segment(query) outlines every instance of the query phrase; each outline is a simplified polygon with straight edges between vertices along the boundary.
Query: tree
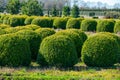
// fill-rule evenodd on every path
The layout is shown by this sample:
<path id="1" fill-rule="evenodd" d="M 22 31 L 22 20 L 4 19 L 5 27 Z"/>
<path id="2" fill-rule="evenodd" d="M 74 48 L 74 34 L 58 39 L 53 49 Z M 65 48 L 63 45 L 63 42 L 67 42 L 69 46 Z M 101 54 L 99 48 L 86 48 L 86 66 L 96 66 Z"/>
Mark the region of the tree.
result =
<path id="1" fill-rule="evenodd" d="M 21 4 L 19 0 L 9 0 L 6 8 L 8 13 L 14 14 L 18 14 L 21 6 Z"/>
<path id="2" fill-rule="evenodd" d="M 76 18 L 79 17 L 79 10 L 78 6 L 74 5 L 71 11 L 71 13 L 72 17 Z"/>
<path id="3" fill-rule="evenodd" d="M 35 15 L 40 16 L 38 15 L 43 16 L 42 3 L 39 3 L 38 0 L 28 0 L 27 2 L 23 3 L 23 5 L 21 9 L 21 12 L 24 14 L 31 16 L 31 15 Z"/>
<path id="4" fill-rule="evenodd" d="M 52 16 L 57 16 L 58 12 L 56 8 L 56 5 L 54 5 L 52 9 Z"/>
<path id="5" fill-rule="evenodd" d="M 65 16 L 69 16 L 70 14 L 70 7 L 68 6 L 64 6 L 62 12 L 63 15 Z"/>
<path id="6" fill-rule="evenodd" d="M 0 12 L 3 12 L 5 10 L 6 2 L 4 0 L 0 0 Z"/>

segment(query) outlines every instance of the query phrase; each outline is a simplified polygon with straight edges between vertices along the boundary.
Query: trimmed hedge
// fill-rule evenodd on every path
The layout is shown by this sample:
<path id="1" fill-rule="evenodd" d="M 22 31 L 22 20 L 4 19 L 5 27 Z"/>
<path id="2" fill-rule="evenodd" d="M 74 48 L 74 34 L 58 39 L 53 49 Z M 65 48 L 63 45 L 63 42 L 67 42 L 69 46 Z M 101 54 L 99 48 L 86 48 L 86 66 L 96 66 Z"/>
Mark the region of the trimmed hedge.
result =
<path id="1" fill-rule="evenodd" d="M 42 42 L 40 46 L 39 53 L 38 57 L 37 62 L 43 66 L 47 65 L 51 66 L 60 67 L 70 67 L 77 63 L 78 57 L 77 59 L 77 54 L 76 52 L 74 43 L 69 37 L 61 35 L 55 35 L 47 37 L 42 41 Z"/>
<path id="2" fill-rule="evenodd" d="M 82 19 L 72 18 L 68 20 L 66 27 L 66 29 L 72 29 L 70 28 L 80 29 L 80 26 Z"/>
<path id="3" fill-rule="evenodd" d="M 9 19 L 9 25 L 13 27 L 20 26 L 24 26 L 25 25 L 24 22 L 27 17 L 28 16 L 11 16 Z"/>
<path id="4" fill-rule="evenodd" d="M 54 28 L 62 29 L 66 29 L 66 25 L 69 18 L 57 18 L 55 19 L 53 24 Z"/>
<path id="5" fill-rule="evenodd" d="M 117 62 L 118 58 L 117 55 L 118 57 L 119 51 L 120 49 L 117 41 L 112 35 L 105 33 L 106 34 L 102 33 L 103 34 L 99 33 L 95 35 L 88 38 L 85 42 L 82 49 L 82 58 L 81 58 L 84 63 L 88 66 L 101 67 L 107 67 L 112 66 Z"/>
<path id="6" fill-rule="evenodd" d="M 115 33 L 119 33 L 120 31 L 120 21 L 117 21 L 115 25 L 114 30 Z"/>
<path id="7" fill-rule="evenodd" d="M 97 28 L 97 32 L 113 32 L 114 28 L 115 22 L 114 20 L 100 20 L 98 23 Z"/>
<path id="8" fill-rule="evenodd" d="M 10 34 L 12 35 L 4 35 L 0 36 L 0 43 L 1 41 L 0 46 L 0 66 L 7 66 L 14 67 L 23 66 L 27 66 L 29 65 L 31 61 L 31 56 L 30 58 L 31 54 L 30 51 L 29 44 L 25 39 L 21 38 L 21 37 L 14 34 Z"/>
<path id="9" fill-rule="evenodd" d="M 10 15 L 6 15 L 3 20 L 3 24 L 9 24 L 9 19 Z"/>
<path id="10" fill-rule="evenodd" d="M 87 20 L 83 20 L 81 24 L 81 30 L 84 31 L 96 31 L 97 21 L 95 20 L 90 19 L 92 20 L 88 19 L 85 19 Z"/>
<path id="11" fill-rule="evenodd" d="M 36 30 L 40 28 L 40 26 L 34 25 L 27 25 L 23 28 L 34 30 Z"/>
<path id="12" fill-rule="evenodd" d="M 69 31 L 72 31 L 78 34 L 82 41 L 84 43 L 87 38 L 87 35 L 82 31 L 78 29 L 69 29 Z"/>
<path id="13" fill-rule="evenodd" d="M 31 53 L 31 59 L 34 61 L 36 61 L 37 56 L 39 48 L 41 41 L 41 36 L 35 32 L 30 30 L 20 30 L 22 31 L 18 31 L 16 34 L 21 36 L 26 40 L 29 42 L 30 49 Z"/>
<path id="14" fill-rule="evenodd" d="M 37 29 L 36 32 L 41 36 L 41 40 L 42 40 L 46 37 L 47 37 L 56 33 L 54 29 L 48 28 L 39 28 L 41 29 Z"/>
<path id="15" fill-rule="evenodd" d="M 81 38 L 78 33 L 75 32 L 71 30 L 63 30 L 56 33 L 58 35 L 63 35 L 67 36 L 72 40 L 73 40 L 74 43 L 76 48 L 78 58 L 82 57 L 81 56 L 81 50 L 83 42 Z"/>
<path id="16" fill-rule="evenodd" d="M 44 18 L 41 17 L 33 19 L 32 23 L 31 24 L 37 25 L 44 28 L 45 27 L 52 28 L 53 26 L 53 19 L 51 18 Z"/>
<path id="17" fill-rule="evenodd" d="M 26 25 L 30 25 L 32 21 L 35 17 L 31 16 L 33 17 L 27 17 L 25 20 L 24 24 Z"/>
<path id="18" fill-rule="evenodd" d="M 20 35 L 29 42 L 31 54 L 31 59 L 34 61 L 36 61 L 37 56 L 39 48 L 41 42 L 41 38 L 39 34 L 35 33 L 34 31 L 28 30 L 23 30 L 19 31 L 15 34 Z"/>

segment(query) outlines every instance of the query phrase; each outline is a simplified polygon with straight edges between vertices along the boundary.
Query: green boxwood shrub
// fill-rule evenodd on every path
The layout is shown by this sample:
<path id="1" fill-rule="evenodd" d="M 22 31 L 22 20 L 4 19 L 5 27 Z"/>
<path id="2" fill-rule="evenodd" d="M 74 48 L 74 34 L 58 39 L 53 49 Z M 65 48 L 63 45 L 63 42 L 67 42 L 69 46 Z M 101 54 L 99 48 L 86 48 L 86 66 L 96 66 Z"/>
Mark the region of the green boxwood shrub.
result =
<path id="1" fill-rule="evenodd" d="M 7 15 L 1 15 L 0 20 L 2 24 L 4 19 Z"/>
<path id="2" fill-rule="evenodd" d="M 48 28 L 41 28 L 39 29 L 38 29 L 34 32 L 36 32 L 40 35 L 42 40 L 46 37 L 47 37 L 56 33 L 54 29 Z"/>
<path id="3" fill-rule="evenodd" d="M 84 43 L 87 38 L 87 35 L 85 34 L 86 33 L 78 29 L 69 29 L 69 31 L 72 31 L 78 34 L 82 41 Z"/>
<path id="4" fill-rule="evenodd" d="M 31 54 L 31 59 L 34 61 L 36 61 L 37 56 L 39 48 L 41 41 L 41 37 L 39 36 L 40 35 L 35 32 L 30 30 L 22 30 L 20 31 L 19 31 L 15 34 L 20 35 L 23 37 L 23 38 L 29 42 Z"/>
<path id="5" fill-rule="evenodd" d="M 27 66 L 29 65 L 31 61 L 31 57 L 30 57 L 31 55 L 29 45 L 27 41 L 19 36 L 12 34 L 8 34 L 10 35 L 4 35 L 0 36 L 0 43 L 1 41 L 0 46 L 0 66 L 7 66 L 14 67 L 23 66 Z"/>
<path id="6" fill-rule="evenodd" d="M 32 21 L 35 17 L 31 16 L 33 17 L 28 17 L 26 18 L 24 23 L 26 24 L 24 25 L 30 25 Z"/>
<path id="7" fill-rule="evenodd" d="M 9 17 L 11 16 L 7 15 L 6 15 L 3 20 L 3 24 L 8 24 L 9 22 Z"/>
<path id="8" fill-rule="evenodd" d="M 120 32 L 120 20 L 118 21 L 117 21 L 114 28 L 114 32 L 116 33 Z"/>
<path id="9" fill-rule="evenodd" d="M 24 22 L 27 17 L 28 16 L 14 16 L 14 15 L 10 17 L 9 20 L 9 25 L 13 27 L 20 26 L 24 26 L 25 25 Z"/>
<path id="10" fill-rule="evenodd" d="M 91 20 L 89 19 L 85 19 L 87 20 L 83 20 L 81 24 L 81 30 L 84 31 L 96 31 L 97 21 L 92 19 Z"/>
<path id="11" fill-rule="evenodd" d="M 68 20 L 67 18 L 57 18 L 55 19 L 53 24 L 54 28 L 65 29 L 66 29 L 66 25 Z"/>
<path id="12" fill-rule="evenodd" d="M 97 28 L 97 32 L 113 32 L 114 28 L 115 22 L 114 20 L 100 20 L 98 23 Z"/>
<path id="13" fill-rule="evenodd" d="M 49 18 L 44 18 L 41 17 L 33 19 L 32 23 L 31 24 L 37 25 L 44 28 L 44 27 L 48 27 L 49 28 L 53 27 L 53 19 Z"/>
<path id="14" fill-rule="evenodd" d="M 111 35 L 106 33 L 104 34 L 99 33 L 95 35 L 88 38 L 85 42 L 82 49 L 82 58 L 81 58 L 84 63 L 89 66 L 100 67 L 107 67 L 112 66 L 117 62 L 118 58 L 117 56 L 118 56 L 120 48 L 119 47 L 117 40 L 112 36 L 109 36 Z"/>
<path id="15" fill-rule="evenodd" d="M 80 29 L 80 26 L 82 19 L 72 18 L 68 20 L 66 27 L 66 29 L 75 28 L 76 29 Z"/>
<path id="16" fill-rule="evenodd" d="M 53 36 L 46 37 L 42 42 L 40 46 L 39 53 L 37 60 L 37 62 L 43 66 L 47 65 L 51 66 L 60 67 L 70 67 L 77 63 L 78 58 L 77 57 L 74 43 L 69 37 L 61 35 L 51 35 Z"/>
<path id="17" fill-rule="evenodd" d="M 58 35 L 63 35 L 67 36 L 71 39 L 72 39 L 75 45 L 77 53 L 78 58 L 82 57 L 81 56 L 81 50 L 83 42 L 81 36 L 80 38 L 79 34 L 71 30 L 63 30 L 56 33 Z"/>

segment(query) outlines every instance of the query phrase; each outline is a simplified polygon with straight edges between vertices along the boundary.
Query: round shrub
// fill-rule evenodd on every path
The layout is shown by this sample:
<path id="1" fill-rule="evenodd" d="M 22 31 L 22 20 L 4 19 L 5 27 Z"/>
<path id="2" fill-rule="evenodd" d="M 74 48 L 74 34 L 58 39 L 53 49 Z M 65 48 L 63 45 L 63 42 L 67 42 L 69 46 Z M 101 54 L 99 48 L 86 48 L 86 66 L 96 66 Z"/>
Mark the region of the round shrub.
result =
<path id="1" fill-rule="evenodd" d="M 56 33 L 58 35 L 63 35 L 67 36 L 72 40 L 73 40 L 74 43 L 76 48 L 78 58 L 82 57 L 81 56 L 81 50 L 83 42 L 81 38 L 80 36 L 79 38 L 79 34 L 78 34 L 73 31 L 67 30 L 63 30 Z"/>
<path id="2" fill-rule="evenodd" d="M 30 25 L 32 21 L 35 17 L 28 17 L 26 18 L 24 23 L 26 24 L 24 25 Z"/>
<path id="3" fill-rule="evenodd" d="M 82 41 L 84 43 L 87 38 L 87 35 L 82 31 L 78 29 L 69 29 L 69 31 L 72 31 L 78 34 Z"/>
<path id="4" fill-rule="evenodd" d="M 24 22 L 27 16 L 11 16 L 9 19 L 9 25 L 13 27 L 26 25 L 24 23 Z"/>
<path id="5" fill-rule="evenodd" d="M 82 20 L 74 18 L 72 18 L 68 20 L 66 27 L 66 29 L 75 28 L 76 29 L 80 29 L 80 25 Z"/>
<path id="6" fill-rule="evenodd" d="M 115 22 L 114 20 L 100 20 L 98 23 L 97 28 L 97 32 L 113 32 L 114 28 Z"/>
<path id="7" fill-rule="evenodd" d="M 107 67 L 112 66 L 116 63 L 118 59 L 117 57 L 119 53 L 119 47 L 118 43 L 115 38 L 112 38 L 114 37 L 109 35 L 111 34 L 101 34 L 99 33 L 93 36 L 88 38 L 85 42 L 82 49 L 82 58 L 81 58 L 84 63 L 89 66 L 100 67 Z"/>
<path id="8" fill-rule="evenodd" d="M 56 18 L 54 21 L 53 25 L 55 29 L 56 28 L 65 29 L 66 27 L 66 26 L 68 19 L 64 18 Z"/>
<path id="9" fill-rule="evenodd" d="M 38 26 L 51 28 L 53 25 L 53 19 L 49 18 L 42 18 L 41 17 L 33 19 L 32 23 L 30 24 L 38 25 Z"/>
<path id="10" fill-rule="evenodd" d="M 36 60 L 39 48 L 41 41 L 41 37 L 39 36 L 40 35 L 35 32 L 30 30 L 20 30 L 22 31 L 18 31 L 16 34 L 21 36 L 26 40 L 29 42 L 31 54 L 31 58 L 33 61 L 37 61 Z"/>
<path id="11" fill-rule="evenodd" d="M 81 30 L 84 31 L 96 31 L 97 21 L 95 20 L 91 20 L 85 19 L 87 20 L 83 20 L 81 24 Z"/>
<path id="12" fill-rule="evenodd" d="M 19 36 L 12 34 L 10 35 L 4 35 L 0 36 L 0 43 L 1 41 L 0 46 L 0 66 L 7 66 L 14 67 L 23 66 L 27 66 L 29 65 L 31 61 L 31 57 L 30 57 L 31 55 L 29 45 L 27 41 Z"/>
<path id="13" fill-rule="evenodd" d="M 72 66 L 77 63 L 77 57 L 74 43 L 69 37 L 61 35 L 55 35 L 47 37 L 42 41 L 42 42 L 40 46 L 39 53 L 38 57 L 37 62 L 43 66 L 47 65 L 51 66 L 60 67 L 68 67 Z"/>
<path id="14" fill-rule="evenodd" d="M 47 37 L 56 33 L 54 29 L 48 28 L 39 28 L 41 29 L 37 29 L 36 32 L 40 35 L 42 40 L 46 37 Z"/>
<path id="15" fill-rule="evenodd" d="M 114 30 L 115 33 L 119 33 L 120 31 L 120 21 L 117 21 L 115 25 Z"/>

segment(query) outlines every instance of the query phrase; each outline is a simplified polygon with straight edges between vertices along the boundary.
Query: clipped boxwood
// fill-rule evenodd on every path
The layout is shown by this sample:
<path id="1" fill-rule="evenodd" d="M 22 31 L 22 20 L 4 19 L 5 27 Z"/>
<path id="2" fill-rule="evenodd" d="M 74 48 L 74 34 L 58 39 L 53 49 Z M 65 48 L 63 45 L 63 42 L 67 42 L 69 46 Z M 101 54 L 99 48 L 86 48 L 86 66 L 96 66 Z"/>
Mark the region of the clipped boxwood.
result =
<path id="1" fill-rule="evenodd" d="M 9 20 L 9 25 L 13 27 L 20 26 L 24 26 L 25 25 L 24 22 L 27 17 L 28 16 L 14 16 L 14 15 L 10 17 Z"/>
<path id="2" fill-rule="evenodd" d="M 115 33 L 119 33 L 120 31 L 120 20 L 118 21 L 117 21 L 115 25 L 114 30 Z"/>
<path id="3" fill-rule="evenodd" d="M 113 32 L 114 28 L 115 22 L 114 20 L 100 20 L 98 23 L 97 28 L 97 32 Z"/>
<path id="4" fill-rule="evenodd" d="M 0 66 L 8 66 L 13 67 L 24 66 L 28 66 L 30 64 L 31 60 L 31 55 L 29 45 L 29 43 L 24 39 L 19 36 L 12 34 L 10 35 L 4 35 L 0 36 L 0 43 L 1 41 L 0 46 Z"/>
<path id="5" fill-rule="evenodd" d="M 82 57 L 81 56 L 81 50 L 83 43 L 82 39 L 79 35 L 79 34 L 71 30 L 63 30 L 56 33 L 58 35 L 63 35 L 67 36 L 71 39 L 72 39 L 75 45 L 77 53 L 78 58 Z"/>
<path id="6" fill-rule="evenodd" d="M 18 31 L 16 34 L 21 36 L 26 40 L 29 42 L 31 54 L 31 59 L 34 61 L 36 61 L 37 56 L 39 48 L 41 42 L 41 38 L 40 35 L 33 31 L 29 30 L 20 30 L 22 31 Z"/>
<path id="7" fill-rule="evenodd" d="M 60 67 L 70 67 L 77 63 L 78 58 L 77 57 L 74 43 L 69 37 L 61 35 L 51 35 L 53 36 L 46 37 L 42 42 L 40 46 L 39 53 L 37 60 L 37 62 L 43 66 L 47 65 L 51 66 Z"/>
<path id="8" fill-rule="evenodd" d="M 24 23 L 26 24 L 24 25 L 30 25 L 32 21 L 35 17 L 31 16 L 33 17 L 28 17 L 26 18 Z"/>
<path id="9" fill-rule="evenodd" d="M 81 30 L 84 31 L 96 31 L 97 21 L 92 19 L 85 19 L 87 20 L 83 20 L 81 24 Z"/>
<path id="10" fill-rule="evenodd" d="M 33 19 L 32 23 L 31 24 L 37 25 L 43 27 L 43 28 L 46 27 L 51 28 L 53 25 L 53 19 L 49 18 L 44 18 L 41 17 Z"/>
<path id="11" fill-rule="evenodd" d="M 72 18 L 68 20 L 66 27 L 66 29 L 72 29 L 70 28 L 80 29 L 80 26 L 82 19 L 81 20 L 76 18 Z"/>
<path id="12" fill-rule="evenodd" d="M 54 28 L 65 29 L 66 27 L 66 26 L 68 19 L 66 18 L 57 18 L 55 19 L 53 24 Z"/>
<path id="13" fill-rule="evenodd" d="M 27 25 L 23 28 L 34 30 L 36 30 L 40 28 L 40 26 L 34 25 Z"/>
<path id="14" fill-rule="evenodd" d="M 54 29 L 48 28 L 40 28 L 35 31 L 36 32 L 40 35 L 42 40 L 46 37 L 47 37 L 56 33 Z"/>
<path id="15" fill-rule="evenodd" d="M 69 31 L 72 31 L 78 34 L 82 41 L 84 43 L 87 38 L 87 35 L 85 34 L 86 33 L 78 29 L 69 29 Z"/>
<path id="16" fill-rule="evenodd" d="M 117 62 L 118 58 L 117 55 L 118 57 L 119 51 L 120 49 L 117 41 L 112 35 L 110 36 L 111 35 L 106 33 L 104 34 L 99 33 L 95 35 L 88 38 L 85 42 L 82 49 L 82 58 L 81 58 L 84 63 L 88 66 L 101 67 L 107 67 L 112 66 Z"/>
<path id="17" fill-rule="evenodd" d="M 7 15 L 6 15 L 3 20 L 3 24 L 8 24 L 9 20 L 9 17 L 11 16 Z"/>

